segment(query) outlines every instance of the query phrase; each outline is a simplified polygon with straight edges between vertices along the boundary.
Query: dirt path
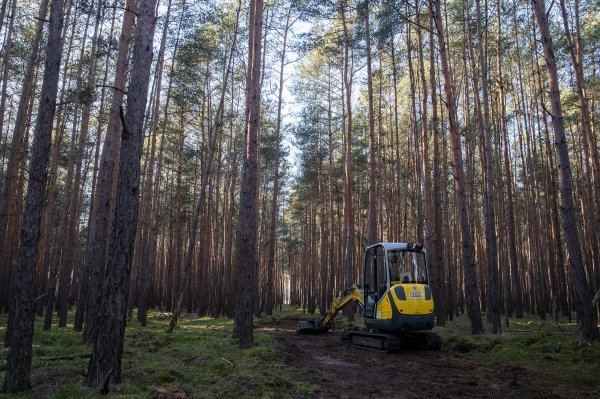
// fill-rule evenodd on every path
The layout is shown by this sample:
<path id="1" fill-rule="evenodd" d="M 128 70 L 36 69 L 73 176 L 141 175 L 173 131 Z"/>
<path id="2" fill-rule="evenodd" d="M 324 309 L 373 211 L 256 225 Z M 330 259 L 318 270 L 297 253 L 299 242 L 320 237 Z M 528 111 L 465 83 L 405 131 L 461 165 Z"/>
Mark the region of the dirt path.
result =
<path id="1" fill-rule="evenodd" d="M 272 334 L 287 347 L 286 364 L 290 367 L 296 381 L 306 388 L 306 392 L 294 392 L 291 396 L 301 398 L 351 398 L 358 397 L 381 398 L 525 398 L 529 399 L 559 397 L 553 393 L 550 385 L 523 368 L 500 363 L 490 364 L 476 364 L 461 354 L 445 351 L 434 352 L 412 351 L 395 354 L 386 354 L 350 347 L 340 341 L 340 330 L 321 335 L 296 335 L 294 321 L 279 325 L 264 328 L 264 332 Z"/>

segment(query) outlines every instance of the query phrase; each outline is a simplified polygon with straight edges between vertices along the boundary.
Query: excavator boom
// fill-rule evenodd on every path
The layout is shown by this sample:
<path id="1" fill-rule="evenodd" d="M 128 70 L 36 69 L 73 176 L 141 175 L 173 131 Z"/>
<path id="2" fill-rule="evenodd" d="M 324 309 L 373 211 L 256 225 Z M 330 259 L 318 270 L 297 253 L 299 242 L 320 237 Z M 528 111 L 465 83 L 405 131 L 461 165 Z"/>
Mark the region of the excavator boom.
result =
<path id="1" fill-rule="evenodd" d="M 334 299 L 328 312 L 312 321 L 301 321 L 298 323 L 297 332 L 302 333 L 315 333 L 326 332 L 330 329 L 337 314 L 348 305 L 355 302 L 362 308 L 362 300 L 363 296 L 361 291 L 358 286 L 354 284 L 353 286 L 344 290 L 340 296 Z"/>

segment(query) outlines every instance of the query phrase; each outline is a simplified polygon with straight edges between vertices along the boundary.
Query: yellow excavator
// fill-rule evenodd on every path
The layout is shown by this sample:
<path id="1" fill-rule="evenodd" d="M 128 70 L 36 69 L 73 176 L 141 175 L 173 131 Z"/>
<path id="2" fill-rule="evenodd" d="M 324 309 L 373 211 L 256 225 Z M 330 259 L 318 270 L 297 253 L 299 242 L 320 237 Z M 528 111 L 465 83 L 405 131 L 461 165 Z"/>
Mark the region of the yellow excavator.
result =
<path id="1" fill-rule="evenodd" d="M 437 334 L 429 332 L 434 326 L 434 303 L 430 287 L 425 250 L 421 244 L 384 242 L 369 246 L 365 249 L 362 287 L 356 284 L 342 292 L 338 298 L 334 299 L 328 312 L 312 321 L 299 321 L 297 329 L 297 333 L 324 333 L 330 329 L 337 314 L 347 305 L 356 302 L 361 310 L 367 330 L 352 330 L 343 332 L 342 339 L 357 347 L 395 353 L 403 347 L 436 350 L 441 348 L 441 339 Z"/>

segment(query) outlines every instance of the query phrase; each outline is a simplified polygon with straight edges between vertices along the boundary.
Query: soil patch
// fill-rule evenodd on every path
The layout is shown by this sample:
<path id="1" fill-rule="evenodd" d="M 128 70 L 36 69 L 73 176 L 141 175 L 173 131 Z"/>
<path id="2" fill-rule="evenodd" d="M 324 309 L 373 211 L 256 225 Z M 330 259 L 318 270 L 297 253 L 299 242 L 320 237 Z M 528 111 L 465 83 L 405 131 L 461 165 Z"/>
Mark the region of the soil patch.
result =
<path id="1" fill-rule="evenodd" d="M 431 397 L 436 398 L 540 398 L 557 397 L 547 382 L 538 378 L 525 368 L 497 362 L 482 364 L 470 360 L 458 350 L 447 349 L 437 352 L 409 350 L 396 354 L 387 354 L 351 347 L 340 341 L 341 331 L 331 331 L 325 334 L 313 335 L 296 334 L 296 321 L 286 321 L 263 329 L 286 346 L 286 364 L 290 369 L 298 387 L 290 396 L 297 398 L 352 398 L 357 397 L 384 398 L 394 397 L 413 398 Z"/>

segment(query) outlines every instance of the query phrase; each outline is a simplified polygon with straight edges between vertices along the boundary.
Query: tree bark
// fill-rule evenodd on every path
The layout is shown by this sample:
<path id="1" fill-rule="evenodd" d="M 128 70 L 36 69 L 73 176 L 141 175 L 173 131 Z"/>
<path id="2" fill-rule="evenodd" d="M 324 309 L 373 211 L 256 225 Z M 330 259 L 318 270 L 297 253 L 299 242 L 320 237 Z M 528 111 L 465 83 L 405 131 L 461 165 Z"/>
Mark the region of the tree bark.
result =
<path id="1" fill-rule="evenodd" d="M 237 36 L 239 16 L 241 3 L 238 3 L 238 8 L 236 14 L 236 22 L 233 39 L 225 68 L 226 68 L 220 99 L 215 119 L 215 125 L 210 128 L 207 145 L 208 151 L 208 158 L 205 166 L 205 170 L 201 177 L 201 185 L 197 203 L 193 217 L 188 242 L 188 248 L 185 256 L 180 278 L 175 305 L 167 332 L 172 332 L 176 326 L 178 317 L 181 313 L 184 296 L 188 283 L 188 276 L 191 266 L 197 239 L 198 225 L 204 211 L 206 199 L 207 186 L 212 174 L 214 156 L 217 151 L 217 141 L 221 136 L 224 124 L 224 120 L 225 97 L 227 90 L 229 76 L 237 43 Z"/>
<path id="2" fill-rule="evenodd" d="M 100 387 L 107 391 L 111 379 L 118 384 L 121 379 L 121 363 L 133 252 L 138 216 L 140 174 L 140 164 L 143 141 L 143 124 L 146 105 L 152 59 L 154 31 L 156 18 L 155 14 L 157 0 L 141 0 L 136 30 L 136 37 L 132 59 L 132 70 L 127 99 L 127 114 L 121 109 L 122 127 L 116 210 L 113 224 L 106 275 L 103 287 L 102 303 L 99 313 L 93 351 L 84 385 L 91 387 Z"/>
<path id="3" fill-rule="evenodd" d="M 90 220 L 89 233 L 89 239 L 86 250 L 86 266 L 89 270 L 88 290 L 85 322 L 83 338 L 84 343 L 90 343 L 95 335 L 96 321 L 101 300 L 100 293 L 106 265 L 106 257 L 114 212 L 114 196 L 116 172 L 118 169 L 121 122 L 119 115 L 123 100 L 127 75 L 127 56 L 139 0 L 126 0 L 115 68 L 115 80 L 113 84 L 113 96 L 100 164 L 98 186 L 96 192 L 94 215 Z"/>
<path id="4" fill-rule="evenodd" d="M 523 318 L 523 304 L 519 265 L 517 252 L 515 218 L 513 187 L 513 176 L 510 158 L 510 148 L 508 140 L 508 134 L 506 110 L 505 90 L 502 66 L 501 37 L 500 30 L 501 23 L 500 6 L 498 3 L 498 41 L 497 52 L 499 91 L 500 115 L 501 120 L 499 125 L 503 146 L 504 169 L 506 189 L 507 214 L 508 236 L 508 249 L 511 271 L 511 279 L 510 284 L 512 289 L 514 289 L 514 296 L 505 299 L 508 303 L 507 309 L 504 310 L 510 315 L 514 305 L 515 314 L 517 318 Z M 509 284 L 506 280 L 503 284 Z"/>
<path id="5" fill-rule="evenodd" d="M 441 133 L 439 129 L 437 85 L 436 71 L 437 67 L 434 54 L 434 28 L 433 14 L 430 14 L 430 20 L 429 24 L 430 32 L 429 38 L 430 42 L 429 61 L 429 66 L 431 94 L 432 113 L 431 122 L 431 135 L 433 142 L 433 219 L 433 240 L 432 244 L 433 250 L 430 254 L 431 268 L 435 270 L 435 287 L 433 291 L 436 293 L 436 312 L 438 325 L 444 325 L 447 315 L 448 304 L 446 300 L 446 293 L 453 291 L 446 287 L 444 283 L 444 227 L 442 207 L 443 206 L 442 187 L 441 179 L 446 179 L 445 174 L 446 166 L 442 162 L 440 155 L 440 148 Z"/>
<path id="6" fill-rule="evenodd" d="M 479 60 L 481 76 L 483 111 L 484 152 L 485 172 L 485 188 L 484 192 L 485 202 L 485 212 L 486 256 L 486 281 L 487 307 L 488 313 L 491 317 L 492 331 L 495 335 L 501 333 L 500 298 L 499 288 L 496 225 L 494 190 L 494 170 L 490 119 L 488 85 L 488 71 L 487 56 L 484 50 L 484 35 L 482 25 L 481 0 L 476 0 L 476 20 L 478 39 Z"/>
<path id="7" fill-rule="evenodd" d="M 110 58 L 110 52 L 106 52 L 104 64 L 105 63 L 102 83 L 102 88 L 100 98 L 98 123 L 96 127 L 96 141 L 94 155 L 93 178 L 92 177 L 88 224 L 88 229 L 95 214 L 97 195 L 96 195 L 100 153 L 101 133 L 103 131 L 106 113 L 104 105 L 106 98 L 108 76 L 109 70 L 113 67 Z M 83 268 L 80 278 L 77 306 L 74 318 L 74 331 L 82 331 L 87 310 L 88 288 L 89 278 L 91 270 L 85 258 L 85 252 L 83 258 Z M 111 23 L 109 33 L 109 37 L 113 36 L 115 24 L 116 7 L 112 13 Z M 89 242 L 90 234 L 89 228 L 87 236 Z"/>
<path id="8" fill-rule="evenodd" d="M 368 245 L 375 244 L 378 240 L 378 222 L 377 179 L 378 169 L 377 162 L 378 152 L 375 134 L 375 118 L 373 98 L 372 66 L 371 43 L 369 1 L 366 1 L 364 5 L 365 31 L 367 66 L 368 115 L 369 145 L 369 198 L 367 226 L 367 241 Z"/>
<path id="9" fill-rule="evenodd" d="M 594 201 L 591 205 L 595 210 L 595 215 L 592 215 L 593 222 L 596 226 L 600 224 L 600 164 L 595 136 L 592 129 L 589 104 L 587 96 L 586 84 L 584 76 L 580 34 L 579 11 L 579 0 L 574 0 L 575 14 L 575 34 L 573 35 L 569 26 L 567 11 L 565 1 L 561 0 L 560 2 L 564 28 L 568 46 L 575 74 L 579 103 L 581 123 L 585 144 L 589 154 L 588 158 L 591 158 L 592 167 L 593 183 L 595 195 L 593 195 Z M 596 231 L 593 231 L 593 241 L 592 245 L 594 258 L 593 261 L 597 269 L 600 265 L 600 252 L 597 247 L 598 236 Z"/>
<path id="10" fill-rule="evenodd" d="M 48 0 L 43 0 L 40 6 L 37 25 L 30 56 L 28 60 L 17 110 L 16 121 L 13 131 L 13 135 L 8 162 L 4 175 L 5 178 L 0 195 L 0 252 L 3 256 L 0 276 L 2 281 L 0 285 L 1 296 L 0 301 L 9 312 L 9 319 L 7 325 L 7 329 L 4 340 L 4 346 L 8 347 L 14 324 L 12 322 L 14 315 L 14 295 L 9 295 L 14 277 L 12 272 L 14 259 L 9 250 L 11 234 L 10 226 L 15 224 L 16 209 L 19 199 L 16 195 L 17 188 L 19 181 L 19 166 L 26 155 L 26 144 L 24 138 L 26 134 L 28 118 L 34 87 L 34 76 L 39 53 L 40 44 L 42 39 L 43 21 L 46 17 L 48 5 Z"/>
<path id="11" fill-rule="evenodd" d="M 434 17 L 438 39 L 438 44 L 444 82 L 444 88 L 446 99 L 446 107 L 448 111 L 449 127 L 452 144 L 454 167 L 453 167 L 462 239 L 462 253 L 465 276 L 465 293 L 467 301 L 467 310 L 471 323 L 471 330 L 473 334 L 483 333 L 483 329 L 478 298 L 478 287 L 473 250 L 473 240 L 468 219 L 467 202 L 465 190 L 465 181 L 460 133 L 458 123 L 453 84 L 447 55 L 444 29 L 441 14 L 440 0 L 429 0 L 430 10 Z"/>
<path id="12" fill-rule="evenodd" d="M 239 220 L 236 238 L 236 263 L 237 267 L 234 292 L 234 327 L 233 334 L 239 341 L 240 348 L 250 348 L 253 343 L 253 332 L 252 328 L 254 296 L 257 262 L 256 246 L 257 234 L 257 198 L 259 142 L 260 127 L 261 73 L 261 47 L 263 11 L 263 0 L 251 0 L 250 4 L 249 27 L 249 53 L 247 81 L 246 108 L 245 126 L 246 130 L 242 182 L 240 194 L 240 209 Z"/>
<path id="13" fill-rule="evenodd" d="M 271 315 L 274 307 L 274 278 L 275 258 L 276 234 L 277 216 L 279 193 L 279 176 L 280 150 L 282 115 L 284 72 L 286 56 L 288 32 L 290 28 L 290 22 L 292 7 L 291 4 L 288 9 L 283 34 L 283 41 L 280 62 L 277 114 L 276 128 L 275 133 L 276 136 L 275 141 L 274 174 L 273 191 L 270 214 L 269 239 L 268 249 L 266 297 L 266 306 L 265 310 L 267 315 Z"/>
<path id="14" fill-rule="evenodd" d="M 17 267 L 14 329 L 7 361 L 7 370 L 2 392 L 14 393 L 30 389 L 30 375 L 35 309 L 35 284 L 34 279 L 40 233 L 40 221 L 43 213 L 48 164 L 51 144 L 52 127 L 55 110 L 63 42 L 61 38 L 63 24 L 64 0 L 54 0 L 51 7 L 46 56 L 40 103 L 36 122 L 24 216 L 21 232 L 21 245 L 19 251 Z"/>
<path id="15" fill-rule="evenodd" d="M 550 92 L 549 97 L 551 105 L 551 115 L 555 138 L 555 144 L 557 155 L 560 180 L 561 202 L 561 209 L 567 249 L 569 256 L 569 262 L 573 276 L 573 280 L 578 318 L 578 327 L 582 335 L 588 340 L 597 340 L 599 336 L 595 312 L 591 303 L 592 299 L 584 271 L 577 228 L 577 224 L 572 196 L 572 177 L 562 111 L 555 55 L 545 7 L 543 0 L 532 0 L 534 10 L 540 31 Z"/>
<path id="16" fill-rule="evenodd" d="M 344 44 L 343 55 L 343 82 L 345 109 L 345 125 L 342 121 L 342 129 L 344 136 L 344 198 L 343 202 L 344 232 L 344 257 L 345 285 L 349 287 L 354 283 L 354 239 L 355 231 L 354 220 L 353 203 L 352 144 L 352 106 L 351 102 L 352 94 L 352 67 L 350 64 L 350 33 L 347 24 L 346 10 L 347 4 L 347 0 L 342 0 L 339 5 L 343 27 L 343 40 Z M 344 309 L 344 313 L 349 321 L 353 321 L 356 307 L 351 304 Z"/>
<path id="17" fill-rule="evenodd" d="M 2 77 L 2 86 L 0 96 L 0 146 L 3 141 L 4 122 L 6 107 L 7 89 L 9 78 L 10 62 L 14 28 L 14 21 L 16 14 L 16 10 L 17 0 L 13 0 L 9 20 L 9 24 L 3 48 Z"/>
<path id="18" fill-rule="evenodd" d="M 63 265 L 61 273 L 61 279 L 57 301 L 57 305 L 59 320 L 58 327 L 65 327 L 67 322 L 67 317 L 72 281 L 71 276 L 75 268 L 76 260 L 76 252 L 78 248 L 77 241 L 79 234 L 77 230 L 80 208 L 82 185 L 82 170 L 84 159 L 84 152 L 89 131 L 89 126 L 91 114 L 91 100 L 83 105 L 81 124 L 79 131 L 79 138 L 74 153 L 75 173 L 72 182 L 72 190 L 71 199 L 65 208 L 66 213 L 68 208 L 68 221 L 65 242 L 66 242 Z M 96 16 L 90 54 L 90 67 L 85 85 L 86 90 L 94 90 L 96 65 L 97 42 L 103 9 L 100 4 L 96 4 Z M 82 78 L 79 78 L 78 87 L 81 85 Z M 82 48 L 85 48 L 85 39 L 82 43 Z M 80 56 L 80 66 L 83 61 Z M 76 104 L 77 108 L 82 104 Z M 80 87 L 78 91 L 82 91 Z"/>
<path id="19" fill-rule="evenodd" d="M 152 107 L 152 114 L 149 134 L 151 138 L 149 159 L 146 169 L 146 176 L 145 193 L 142 197 L 142 209 L 140 217 L 143 228 L 141 252 L 140 256 L 140 272 L 137 303 L 138 309 L 137 320 L 142 326 L 146 326 L 147 322 L 148 295 L 151 286 L 154 267 L 156 263 L 154 254 L 156 243 L 157 218 L 154 214 L 157 210 L 158 197 L 155 188 L 154 172 L 156 153 L 156 147 L 162 87 L 162 82 L 167 34 L 169 29 L 172 1 L 169 0 L 166 13 L 157 61 L 154 84 L 155 88 L 154 103 Z M 181 25 L 180 21 L 175 47 L 176 51 Z"/>

